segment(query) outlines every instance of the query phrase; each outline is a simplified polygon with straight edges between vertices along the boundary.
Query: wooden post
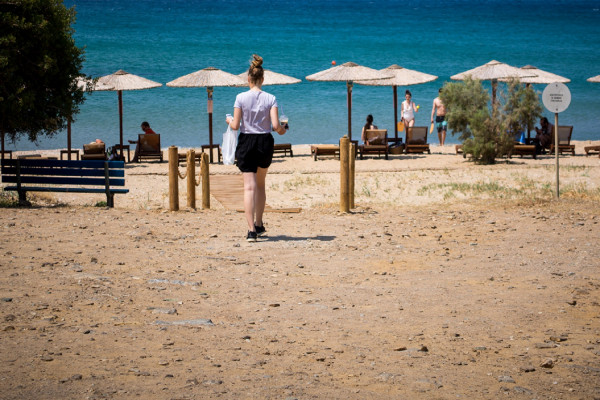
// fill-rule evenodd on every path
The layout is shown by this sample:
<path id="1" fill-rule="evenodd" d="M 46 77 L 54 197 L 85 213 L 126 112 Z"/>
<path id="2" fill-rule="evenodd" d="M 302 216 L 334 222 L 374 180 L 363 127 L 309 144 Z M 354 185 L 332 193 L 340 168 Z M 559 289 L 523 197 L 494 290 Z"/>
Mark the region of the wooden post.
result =
<path id="1" fill-rule="evenodd" d="M 195 172 L 195 153 L 194 149 L 189 149 L 187 155 L 187 207 L 194 209 L 196 209 L 196 195 Z"/>
<path id="2" fill-rule="evenodd" d="M 556 181 L 556 189 L 555 194 L 557 199 L 559 199 L 560 195 L 559 190 L 559 148 L 558 125 L 558 113 L 555 113 L 554 135 L 555 151 L 555 159 Z"/>
<path id="3" fill-rule="evenodd" d="M 179 211 L 179 204 L 178 181 L 179 178 L 178 173 L 178 148 L 174 146 L 170 146 L 168 150 L 169 160 L 169 199 L 170 211 Z"/>
<path id="4" fill-rule="evenodd" d="M 345 213 L 349 212 L 349 146 L 349 140 L 348 136 L 343 136 L 340 140 L 340 211 Z"/>
<path id="5" fill-rule="evenodd" d="M 349 161 L 349 208 L 354 210 L 355 206 L 355 169 L 356 149 L 356 145 L 354 142 L 350 142 Z"/>
<path id="6" fill-rule="evenodd" d="M 202 186 L 202 209 L 210 209 L 210 192 L 209 169 L 209 159 L 208 154 L 202 152 L 201 157 L 201 166 L 200 166 Z"/>

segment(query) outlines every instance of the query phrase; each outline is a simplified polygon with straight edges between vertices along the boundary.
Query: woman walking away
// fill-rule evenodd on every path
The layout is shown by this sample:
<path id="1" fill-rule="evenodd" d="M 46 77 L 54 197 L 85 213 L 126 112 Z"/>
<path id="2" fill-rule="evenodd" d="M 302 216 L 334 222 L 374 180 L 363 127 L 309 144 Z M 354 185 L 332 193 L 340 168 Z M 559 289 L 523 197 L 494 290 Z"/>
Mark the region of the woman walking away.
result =
<path id="1" fill-rule="evenodd" d="M 233 130 L 240 129 L 236 151 L 237 166 L 243 174 L 244 188 L 244 201 L 245 215 L 248 226 L 247 242 L 256 242 L 258 237 L 266 233 L 263 222 L 263 215 L 266 202 L 265 179 L 273 158 L 274 141 L 271 131 L 275 131 L 282 136 L 287 130 L 279 124 L 278 115 L 278 106 L 275 96 L 261 90 L 264 79 L 263 58 L 254 54 L 248 73 L 249 90 L 236 96 L 233 118 L 229 117 L 225 120 Z"/>

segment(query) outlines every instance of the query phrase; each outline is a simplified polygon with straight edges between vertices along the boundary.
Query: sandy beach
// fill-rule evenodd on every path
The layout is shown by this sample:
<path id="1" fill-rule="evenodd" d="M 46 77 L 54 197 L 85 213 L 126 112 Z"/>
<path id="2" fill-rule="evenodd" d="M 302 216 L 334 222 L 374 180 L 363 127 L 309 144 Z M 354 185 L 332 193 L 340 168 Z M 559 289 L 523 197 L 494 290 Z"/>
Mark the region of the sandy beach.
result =
<path id="1" fill-rule="evenodd" d="M 34 195 L 31 208 L 0 208 L 0 250 L 4 257 L 0 280 L 1 319 L 0 398 L 5 399 L 201 399 L 451 399 L 600 399 L 600 157 L 584 155 L 583 147 L 600 142 L 575 142 L 577 155 L 560 157 L 561 200 L 554 200 L 554 156 L 504 158 L 492 166 L 475 165 L 454 152 L 454 146 L 432 146 L 430 155 L 404 155 L 356 160 L 355 208 L 349 213 L 339 213 L 339 160 L 312 160 L 309 145 L 294 146 L 294 157 L 276 157 L 267 179 L 267 202 L 273 209 L 302 208 L 299 213 L 268 212 L 264 220 L 268 235 L 256 243 L 246 243 L 243 214 L 225 208 L 214 196 L 209 210 L 186 209 L 185 181 L 180 180 L 180 212 L 169 212 L 167 163 L 126 164 L 127 195 L 115 195 L 115 209 L 95 206 L 104 195 L 55 193 Z M 238 174 L 236 166 L 210 165 L 211 178 Z"/>

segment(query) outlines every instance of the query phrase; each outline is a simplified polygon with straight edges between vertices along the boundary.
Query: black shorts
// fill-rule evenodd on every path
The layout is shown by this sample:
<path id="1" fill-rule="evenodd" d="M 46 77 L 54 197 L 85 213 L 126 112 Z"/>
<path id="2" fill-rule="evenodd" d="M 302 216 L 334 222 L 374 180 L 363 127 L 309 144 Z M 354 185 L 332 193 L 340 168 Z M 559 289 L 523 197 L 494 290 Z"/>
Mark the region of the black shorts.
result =
<path id="1" fill-rule="evenodd" d="M 258 168 L 268 168 L 271 164 L 273 156 L 274 144 L 274 139 L 271 133 L 263 134 L 250 134 L 240 133 L 238 137 L 238 141 L 235 154 L 237 161 L 236 163 L 241 172 L 251 172 L 256 173 Z"/>

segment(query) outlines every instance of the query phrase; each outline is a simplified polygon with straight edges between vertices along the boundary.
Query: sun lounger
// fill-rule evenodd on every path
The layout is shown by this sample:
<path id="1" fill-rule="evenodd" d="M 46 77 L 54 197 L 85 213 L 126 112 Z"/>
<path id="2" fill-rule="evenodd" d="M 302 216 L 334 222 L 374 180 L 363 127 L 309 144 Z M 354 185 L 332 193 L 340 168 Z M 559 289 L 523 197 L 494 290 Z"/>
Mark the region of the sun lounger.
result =
<path id="1" fill-rule="evenodd" d="M 427 141 L 428 127 L 413 127 L 411 128 L 406 128 L 407 134 L 406 141 L 406 145 L 405 149 L 406 153 L 422 153 L 426 152 L 430 154 L 430 147 Z"/>
<path id="2" fill-rule="evenodd" d="M 315 145 L 311 145 L 311 154 L 313 155 L 315 162 L 318 158 L 318 156 L 331 156 L 339 158 L 340 149 L 339 145 L 329 144 L 319 144 Z"/>
<path id="3" fill-rule="evenodd" d="M 531 155 L 535 160 L 536 158 L 536 146 L 534 145 L 519 144 L 515 143 L 511 152 L 509 155 L 509 159 L 513 155 L 519 155 L 522 157 L 527 155 Z"/>
<path id="4" fill-rule="evenodd" d="M 138 143 L 136 149 L 136 153 L 137 157 L 134 157 L 134 161 L 139 163 L 143 160 L 159 160 L 161 163 L 163 160 L 163 153 L 161 147 L 160 134 L 138 134 Z"/>
<path id="5" fill-rule="evenodd" d="M 376 154 L 379 156 L 384 155 L 386 160 L 388 159 L 389 149 L 387 133 L 387 130 L 375 129 L 365 130 L 365 143 L 357 148 L 361 159 L 363 159 L 364 154 Z"/>
<path id="6" fill-rule="evenodd" d="M 575 146 L 570 144 L 572 134 L 573 126 L 558 126 L 558 151 L 561 155 L 564 152 L 569 152 L 573 155 L 575 155 Z M 553 154 L 555 151 L 554 139 L 550 149 L 550 154 Z"/>
<path id="7" fill-rule="evenodd" d="M 291 158 L 292 157 L 293 157 L 292 145 L 289 143 L 282 143 L 280 144 L 274 144 L 274 154 L 280 154 L 282 153 L 284 157 L 287 156 L 288 151 Z"/>
<path id="8" fill-rule="evenodd" d="M 590 154 L 594 154 L 598 153 L 600 158 L 600 145 L 596 145 L 592 146 L 588 146 L 584 147 L 584 150 L 586 154 L 586 156 L 589 156 Z"/>
<path id="9" fill-rule="evenodd" d="M 83 153 L 80 160 L 107 160 L 105 143 L 92 143 L 88 144 L 83 144 Z"/>

